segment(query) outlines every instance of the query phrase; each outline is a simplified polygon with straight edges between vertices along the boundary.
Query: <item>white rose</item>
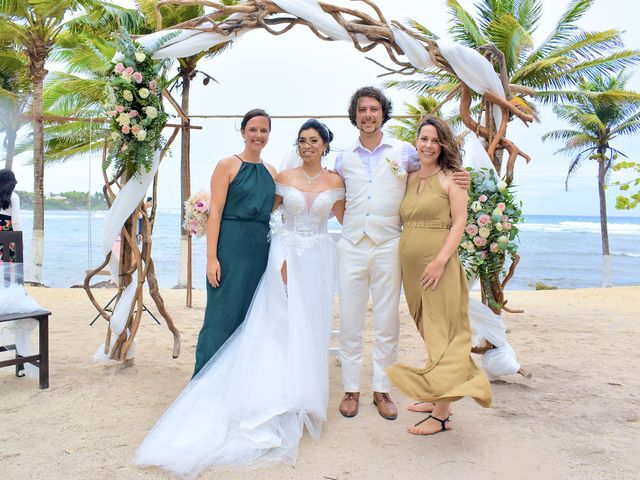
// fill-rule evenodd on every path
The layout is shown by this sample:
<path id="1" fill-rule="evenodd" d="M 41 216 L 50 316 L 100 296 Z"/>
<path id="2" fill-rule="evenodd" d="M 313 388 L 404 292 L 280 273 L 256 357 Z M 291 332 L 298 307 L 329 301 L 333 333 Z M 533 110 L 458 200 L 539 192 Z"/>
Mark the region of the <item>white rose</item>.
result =
<path id="1" fill-rule="evenodd" d="M 146 138 L 147 133 L 146 130 L 140 130 L 136 135 L 137 140 L 140 141 L 144 141 Z"/>
<path id="2" fill-rule="evenodd" d="M 123 98 L 128 101 L 132 101 L 133 100 L 133 96 L 132 92 L 128 90 L 124 90 L 123 93 Z"/>
<path id="3" fill-rule="evenodd" d="M 481 237 L 486 239 L 487 238 L 490 236 L 490 229 L 486 227 L 481 227 L 479 230 L 479 234 Z"/>
<path id="4" fill-rule="evenodd" d="M 149 107 L 146 107 L 145 111 L 147 118 L 152 119 L 156 118 L 158 116 L 158 112 L 156 108 L 152 106 L 147 106 Z"/>
<path id="5" fill-rule="evenodd" d="M 497 187 L 497 188 L 499 192 L 503 192 L 506 188 L 507 187 L 507 183 L 503 181 L 499 181 Z"/>
<path id="6" fill-rule="evenodd" d="M 493 211 L 492 214 L 500 217 L 502 216 L 503 212 L 500 208 L 496 207 Z"/>
<path id="7" fill-rule="evenodd" d="M 494 226 L 498 232 L 503 231 L 504 228 L 502 224 L 498 222 L 499 223 L 495 223 Z"/>
<path id="8" fill-rule="evenodd" d="M 475 201 L 471 204 L 471 209 L 475 212 L 477 212 L 481 210 L 482 208 L 481 202 Z"/>
<path id="9" fill-rule="evenodd" d="M 146 99 L 149 95 L 150 93 L 148 89 L 146 88 L 141 88 L 138 92 L 139 96 L 143 99 Z"/>
<path id="10" fill-rule="evenodd" d="M 140 52 L 136 52 L 135 54 L 135 58 L 137 62 L 141 63 L 142 62 L 146 59 L 146 55 L 144 53 Z"/>
<path id="11" fill-rule="evenodd" d="M 126 125 L 130 125 L 130 117 L 126 112 L 125 114 L 124 112 L 120 114 L 116 120 L 122 126 Z"/>

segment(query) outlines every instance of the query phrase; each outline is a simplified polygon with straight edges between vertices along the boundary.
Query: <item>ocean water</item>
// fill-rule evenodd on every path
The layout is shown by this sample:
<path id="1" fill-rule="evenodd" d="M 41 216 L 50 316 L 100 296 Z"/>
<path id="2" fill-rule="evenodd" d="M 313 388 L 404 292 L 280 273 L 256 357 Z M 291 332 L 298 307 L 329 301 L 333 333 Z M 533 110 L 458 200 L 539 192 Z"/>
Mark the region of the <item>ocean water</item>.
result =
<path id="1" fill-rule="evenodd" d="M 599 218 L 595 217 L 529 215 L 520 227 L 520 263 L 513 278 L 508 284 L 507 289 L 533 289 L 536 281 L 562 288 L 599 287 L 602 283 L 602 265 Z M 99 266 L 104 259 L 101 250 L 101 227 L 107 212 L 59 211 L 46 211 L 45 216 L 45 249 L 43 283 L 54 288 L 82 284 L 87 270 Z M 614 285 L 640 285 L 640 218 L 612 217 L 608 220 L 613 281 Z M 177 272 L 179 264 L 179 215 L 177 211 L 165 210 L 157 213 L 153 237 L 153 254 L 160 288 L 172 288 L 177 282 Z M 193 238 L 193 286 L 202 290 L 205 285 L 206 240 Z M 33 215 L 31 211 L 21 211 L 25 242 L 25 256 L 29 255 Z M 328 226 L 332 232 L 339 232 L 341 226 L 333 219 Z M 94 277 L 95 282 L 108 277 Z"/>

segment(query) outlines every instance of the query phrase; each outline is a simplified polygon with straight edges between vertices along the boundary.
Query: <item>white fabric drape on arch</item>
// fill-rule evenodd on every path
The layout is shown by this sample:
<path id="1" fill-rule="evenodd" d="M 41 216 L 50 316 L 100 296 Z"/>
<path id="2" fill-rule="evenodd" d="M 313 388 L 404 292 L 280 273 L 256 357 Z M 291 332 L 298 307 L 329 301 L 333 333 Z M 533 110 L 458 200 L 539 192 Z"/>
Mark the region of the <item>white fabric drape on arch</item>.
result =
<path id="1" fill-rule="evenodd" d="M 151 169 L 147 172 L 143 172 L 129 179 L 118 193 L 105 218 L 102 235 L 102 251 L 105 256 L 112 251 L 115 242 L 125 222 L 140 204 L 150 186 L 157 171 L 160 161 L 160 150 L 155 150 L 153 157 Z M 110 322 L 111 332 L 111 341 L 110 350 L 116 340 L 123 331 L 134 299 L 135 292 L 138 282 L 138 273 L 136 278 L 129 284 L 122 294 L 112 314 Z M 112 254 L 109 266 L 113 277 L 118 278 L 119 260 L 117 254 Z M 104 341 L 93 356 L 95 361 L 105 361 L 109 358 L 104 352 Z M 128 358 L 134 357 L 133 348 L 129 348 Z"/>
<path id="2" fill-rule="evenodd" d="M 482 345 L 485 339 L 496 347 L 482 355 L 482 367 L 489 375 L 495 377 L 517 373 L 520 368 L 515 352 L 508 342 L 506 335 L 506 329 L 501 316 L 496 314 L 479 300 L 469 297 L 469 317 L 473 333 L 473 345 Z M 495 172 L 495 168 L 476 134 L 470 130 L 464 135 L 463 156 L 463 167 L 471 167 L 475 169 L 488 168 Z M 470 279 L 470 290 L 477 279 Z"/>
<path id="3" fill-rule="evenodd" d="M 502 84 L 491 63 L 478 52 L 470 48 L 441 38 L 437 43 L 441 52 L 461 80 L 477 93 L 483 94 L 490 91 L 504 98 L 505 94 Z M 236 41 L 245 31 L 241 30 L 228 37 L 220 34 L 187 30 L 179 30 L 180 34 L 154 53 L 153 58 L 178 58 L 193 55 L 225 41 Z M 316 0 L 272 0 L 285 12 L 305 20 L 312 24 L 320 31 L 335 40 L 351 42 L 350 34 L 331 15 L 324 12 Z M 425 70 L 434 66 L 422 42 L 412 37 L 393 25 L 389 25 L 395 41 L 414 68 Z M 144 47 L 151 45 L 168 32 L 162 31 L 142 37 L 138 40 Z M 502 115 L 500 109 L 494 105 L 493 113 L 495 123 L 500 126 Z M 362 43 L 368 39 L 359 33 L 356 38 Z M 230 18 L 242 18 L 244 14 L 236 14 L 230 15 Z M 202 24 L 201 28 L 207 28 L 207 24 Z"/>

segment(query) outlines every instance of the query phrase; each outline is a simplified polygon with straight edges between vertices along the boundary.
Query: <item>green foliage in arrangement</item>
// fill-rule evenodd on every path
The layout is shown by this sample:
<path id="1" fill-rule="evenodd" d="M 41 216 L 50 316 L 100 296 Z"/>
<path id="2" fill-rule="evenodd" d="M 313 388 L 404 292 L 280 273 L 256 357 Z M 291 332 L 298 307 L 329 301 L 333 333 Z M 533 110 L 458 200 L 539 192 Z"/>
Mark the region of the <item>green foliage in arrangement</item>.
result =
<path id="1" fill-rule="evenodd" d="M 161 94 L 164 84 L 161 74 L 164 62 L 151 59 L 156 48 L 179 33 L 175 32 L 166 35 L 156 42 L 153 49 L 145 49 L 132 39 L 124 30 L 116 35 L 119 51 L 114 58 L 113 65 L 110 70 L 107 91 L 107 108 L 110 121 L 111 136 L 106 168 L 113 164 L 118 171 L 123 171 L 128 178 L 151 169 L 153 152 L 162 147 L 163 141 L 161 134 L 168 117 L 162 105 Z"/>
<path id="2" fill-rule="evenodd" d="M 494 308 L 501 307 L 493 296 L 491 285 L 499 281 L 500 275 L 505 273 L 505 260 L 508 256 L 512 261 L 516 256 L 519 245 L 516 240 L 519 232 L 517 225 L 523 221 L 521 202 L 515 199 L 513 186 L 498 178 L 494 170 L 486 168 L 477 169 L 467 168 L 472 178 L 472 184 L 469 194 L 469 203 L 467 223 L 458 251 L 468 277 L 478 276 L 483 286 L 483 290 L 490 307 Z"/>

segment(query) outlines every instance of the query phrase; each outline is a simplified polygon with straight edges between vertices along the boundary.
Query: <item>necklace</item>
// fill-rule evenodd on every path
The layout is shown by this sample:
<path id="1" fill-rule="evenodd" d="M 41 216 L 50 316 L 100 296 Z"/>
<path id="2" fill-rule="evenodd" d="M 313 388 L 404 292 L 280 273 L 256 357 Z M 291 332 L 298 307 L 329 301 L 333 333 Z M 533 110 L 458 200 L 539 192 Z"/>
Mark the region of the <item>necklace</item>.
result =
<path id="1" fill-rule="evenodd" d="M 312 176 L 308 174 L 307 173 L 304 169 L 304 167 L 301 167 L 301 171 L 304 177 L 306 178 L 308 183 L 310 184 L 311 183 L 320 177 L 323 172 L 323 169 L 320 170 L 317 174 Z"/>
<path id="2" fill-rule="evenodd" d="M 425 180 L 430 177 L 434 176 L 436 174 L 440 171 L 441 171 L 441 168 L 439 168 L 430 174 L 425 176 L 421 176 L 420 173 L 420 169 L 418 172 L 418 178 L 421 180 Z"/>

